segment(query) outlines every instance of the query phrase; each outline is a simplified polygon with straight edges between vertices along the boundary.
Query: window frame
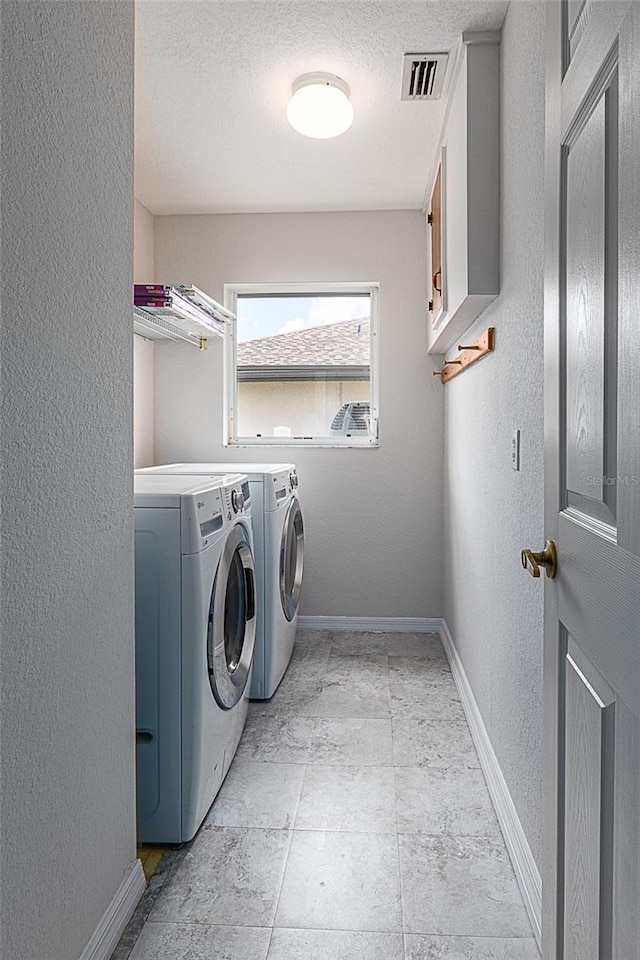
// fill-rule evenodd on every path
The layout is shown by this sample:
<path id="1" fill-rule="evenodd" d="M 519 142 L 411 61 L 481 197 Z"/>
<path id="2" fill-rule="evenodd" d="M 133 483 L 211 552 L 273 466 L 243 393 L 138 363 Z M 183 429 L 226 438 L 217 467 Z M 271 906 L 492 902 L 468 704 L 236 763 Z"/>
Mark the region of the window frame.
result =
<path id="1" fill-rule="evenodd" d="M 322 437 L 307 439 L 280 437 L 240 437 L 236 435 L 238 399 L 236 319 L 225 325 L 224 352 L 224 410 L 223 445 L 233 447 L 317 447 L 369 449 L 379 447 L 379 395 L 378 391 L 379 373 L 379 282 L 364 281 L 352 282 L 307 282 L 268 283 L 224 283 L 224 305 L 235 317 L 237 313 L 237 299 L 243 295 L 265 296 L 290 295 L 309 296 L 361 294 L 370 296 L 370 360 L 369 369 L 372 436 L 366 437 Z"/>

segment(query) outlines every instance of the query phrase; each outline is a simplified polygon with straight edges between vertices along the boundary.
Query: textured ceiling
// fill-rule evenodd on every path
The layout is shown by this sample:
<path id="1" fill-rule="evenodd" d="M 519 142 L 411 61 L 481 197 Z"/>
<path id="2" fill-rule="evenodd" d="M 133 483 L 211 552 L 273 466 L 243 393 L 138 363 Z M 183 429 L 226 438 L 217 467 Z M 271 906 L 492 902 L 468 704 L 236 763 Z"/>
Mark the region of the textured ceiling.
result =
<path id="1" fill-rule="evenodd" d="M 403 53 L 453 51 L 463 30 L 500 29 L 507 5 L 506 0 L 432 0 L 384 2 L 368 0 L 136 0 L 136 196 L 153 214 L 267 212 L 420 208 L 442 121 L 444 101 L 400 101 Z M 338 139 L 323 141 L 307 139 L 291 129 L 284 116 L 292 82 L 299 74 L 322 69 L 341 76 L 349 84 L 356 117 L 352 128 Z"/>

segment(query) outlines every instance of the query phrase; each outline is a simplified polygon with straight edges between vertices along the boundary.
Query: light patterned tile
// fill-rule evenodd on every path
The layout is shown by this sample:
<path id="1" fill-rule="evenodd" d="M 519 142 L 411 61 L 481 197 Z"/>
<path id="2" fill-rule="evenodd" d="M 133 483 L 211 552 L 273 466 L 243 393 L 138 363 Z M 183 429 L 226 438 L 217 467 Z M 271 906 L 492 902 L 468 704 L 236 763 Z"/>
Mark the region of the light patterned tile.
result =
<path id="1" fill-rule="evenodd" d="M 394 765 L 401 766 L 479 767 L 479 760 L 466 722 L 450 722 L 417 718 L 400 718 L 396 717 L 392 719 Z"/>
<path id="2" fill-rule="evenodd" d="M 184 924 L 157 922 L 147 922 L 131 954 L 130 960 L 241 960 L 266 960 L 271 934 L 270 928 L 212 926 L 192 923 Z"/>
<path id="3" fill-rule="evenodd" d="M 332 642 L 334 636 L 334 632 L 329 630 L 302 630 L 298 629 L 295 639 L 294 648 L 294 656 L 300 651 L 306 649 L 319 649 L 323 647 L 329 648 Z"/>
<path id="4" fill-rule="evenodd" d="M 395 780 L 398 832 L 434 835 L 483 836 L 501 837 L 496 815 L 488 792 L 482 771 L 478 769 L 447 767 L 395 767 Z"/>
<path id="5" fill-rule="evenodd" d="M 330 766 L 310 764 L 307 768 L 295 822 L 295 829 L 388 833 L 394 834 L 396 830 L 394 772 L 392 767 L 358 766 Z"/>
<path id="6" fill-rule="evenodd" d="M 406 960 L 541 960 L 536 941 L 532 938 L 486 938 L 464 937 L 436 937 L 412 935 L 405 935 Z"/>
<path id="7" fill-rule="evenodd" d="M 444 656 L 442 645 L 437 634 L 377 632 L 344 632 L 334 635 L 331 651 L 331 659 L 340 655 L 362 656 L 381 655 L 411 657 L 419 657 Z"/>
<path id="8" fill-rule="evenodd" d="M 440 680 L 434 683 L 418 676 L 410 681 L 390 681 L 390 700 L 392 716 L 402 718 L 416 718 L 455 721 L 465 721 L 465 716 L 453 678 L 444 676 Z"/>
<path id="9" fill-rule="evenodd" d="M 127 960 L 127 945 L 138 939 L 130 960 L 321 960 L 515 960 L 540 960 L 444 653 L 437 636 L 319 632 L 299 634 L 287 674 L 270 702 L 253 702 L 237 756 L 209 816 L 193 843 L 179 853 L 161 888 L 123 938 L 114 956 Z M 151 909 L 150 917 L 138 938 L 139 926 Z"/>
<path id="10" fill-rule="evenodd" d="M 303 661 L 314 662 L 326 662 L 328 660 L 332 643 L 332 635 L 326 631 L 315 631 L 313 632 L 306 632 L 297 634 L 292 654 L 292 662 L 299 662 Z"/>
<path id="11" fill-rule="evenodd" d="M 267 960 L 404 960 L 403 938 L 401 934 L 324 930 L 304 930 L 275 928 L 270 946 Z"/>
<path id="12" fill-rule="evenodd" d="M 303 655 L 293 656 L 289 663 L 281 684 L 288 680 L 289 683 L 306 682 L 313 680 L 318 681 L 322 681 L 325 676 L 329 659 L 328 648 L 324 653 L 309 651 Z"/>
<path id="13" fill-rule="evenodd" d="M 426 658 L 395 656 L 389 656 L 388 661 L 390 682 L 403 683 L 409 683 L 420 682 L 428 684 L 434 684 L 443 682 L 448 683 L 454 682 L 448 662 L 444 656 L 439 654 Z"/>
<path id="14" fill-rule="evenodd" d="M 237 750 L 236 756 L 240 759 L 289 763 L 305 763 L 309 758 L 310 748 L 314 738 L 316 721 L 311 717 L 279 715 L 270 716 L 255 712 L 250 712 Z"/>
<path id="15" fill-rule="evenodd" d="M 404 931 L 408 933 L 463 935 L 482 937 L 530 937 L 532 933 L 513 870 L 503 843 L 487 837 L 440 837 L 401 835 L 399 839 L 403 905 Z"/>
<path id="16" fill-rule="evenodd" d="M 387 719 L 331 719 L 319 718 L 316 722 L 314 737 L 309 753 L 309 762 L 316 764 L 348 764 L 386 766 L 392 765 L 393 757 L 391 721 Z"/>
<path id="17" fill-rule="evenodd" d="M 153 921 L 169 921 L 242 926 L 268 926 L 273 924 L 281 884 L 291 836 L 289 831 L 222 827 L 213 827 L 200 832 L 190 850 L 162 889 L 150 917 Z"/>
<path id="18" fill-rule="evenodd" d="M 402 927 L 398 865 L 397 839 L 394 835 L 299 831 L 295 830 L 293 836 L 275 922 L 276 927 L 340 930 L 367 930 L 373 932 L 400 932 Z"/>
<path id="19" fill-rule="evenodd" d="M 388 658 L 384 655 L 373 654 L 365 657 L 361 656 L 344 655 L 336 656 L 332 655 L 328 661 L 324 678 L 325 682 L 348 683 L 356 686 L 360 684 L 386 684 L 388 689 L 389 672 L 388 665 Z"/>
<path id="20" fill-rule="evenodd" d="M 389 687 L 387 679 L 376 682 L 362 680 L 326 681 L 318 698 L 314 701 L 313 708 L 317 716 L 345 718 L 390 718 L 391 712 Z"/>
<path id="21" fill-rule="evenodd" d="M 270 700 L 254 701 L 250 703 L 249 711 L 252 716 L 317 716 L 318 704 L 323 688 L 322 681 L 314 676 L 291 677 L 286 675 L 281 682 L 275 694 Z"/>
<path id="22" fill-rule="evenodd" d="M 292 827 L 302 787 L 305 769 L 304 764 L 291 764 L 245 761 L 236 757 L 205 821 L 205 825 L 283 829 Z"/>

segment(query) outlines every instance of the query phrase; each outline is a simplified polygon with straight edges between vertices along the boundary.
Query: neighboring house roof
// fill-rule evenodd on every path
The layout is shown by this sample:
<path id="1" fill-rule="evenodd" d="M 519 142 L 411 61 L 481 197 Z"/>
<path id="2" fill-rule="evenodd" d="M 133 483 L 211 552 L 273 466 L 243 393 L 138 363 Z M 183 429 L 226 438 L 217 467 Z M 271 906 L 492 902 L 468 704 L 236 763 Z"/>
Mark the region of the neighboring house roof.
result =
<path id="1" fill-rule="evenodd" d="M 261 367 L 265 366 L 281 368 L 312 366 L 368 367 L 370 356 L 370 323 L 368 317 L 335 323 L 239 343 L 237 349 L 237 367 Z"/>

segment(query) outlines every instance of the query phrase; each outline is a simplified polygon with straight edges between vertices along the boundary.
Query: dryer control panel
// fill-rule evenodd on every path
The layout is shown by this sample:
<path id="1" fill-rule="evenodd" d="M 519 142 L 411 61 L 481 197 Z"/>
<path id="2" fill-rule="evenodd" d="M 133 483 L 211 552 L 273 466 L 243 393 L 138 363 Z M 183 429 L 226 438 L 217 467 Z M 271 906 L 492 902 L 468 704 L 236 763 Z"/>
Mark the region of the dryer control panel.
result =
<path id="1" fill-rule="evenodd" d="M 264 490 L 264 510 L 269 511 L 277 510 L 286 503 L 297 493 L 298 485 L 298 478 L 295 466 L 289 465 L 285 469 L 265 475 Z"/>

